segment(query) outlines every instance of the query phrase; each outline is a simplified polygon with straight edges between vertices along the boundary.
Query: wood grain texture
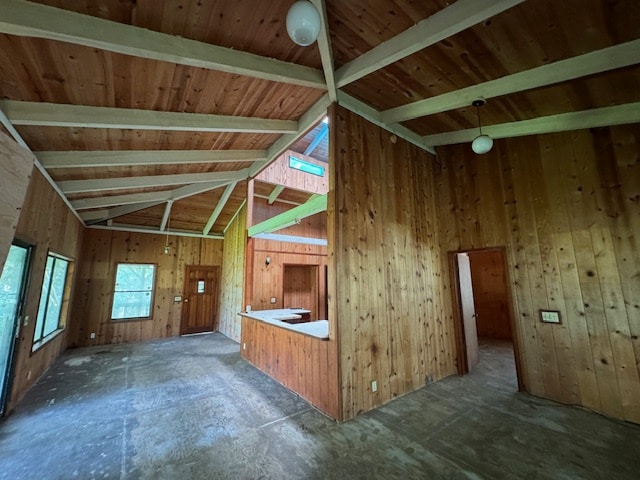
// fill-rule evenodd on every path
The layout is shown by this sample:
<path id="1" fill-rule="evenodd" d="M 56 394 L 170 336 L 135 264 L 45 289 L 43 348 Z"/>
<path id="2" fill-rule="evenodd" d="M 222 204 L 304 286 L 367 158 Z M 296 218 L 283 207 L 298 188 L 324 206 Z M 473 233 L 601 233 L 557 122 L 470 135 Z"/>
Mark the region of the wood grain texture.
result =
<path id="1" fill-rule="evenodd" d="M 17 349 L 12 388 L 8 405 L 10 411 L 24 394 L 47 369 L 51 364 L 66 348 L 75 326 L 71 318 L 66 318 L 66 330 L 32 353 L 31 350 L 47 256 L 49 251 L 60 254 L 76 262 L 80 255 L 83 227 L 77 219 L 40 173 L 35 171 L 32 176 L 22 209 L 15 236 L 34 246 L 30 271 L 30 278 L 23 315 L 29 316 L 31 320 L 21 328 Z M 70 294 L 73 299 L 75 289 L 72 287 Z M 72 279 L 71 286 L 76 282 Z"/>
<path id="2" fill-rule="evenodd" d="M 511 340 L 511 336 L 507 285 L 505 284 L 504 269 L 501 252 L 497 250 L 469 251 L 469 257 L 471 265 L 471 274 L 475 303 L 477 333 L 479 337 L 493 338 L 504 340 Z"/>
<path id="3" fill-rule="evenodd" d="M 256 180 L 274 185 L 281 185 L 293 189 L 322 195 L 328 192 L 328 165 L 311 157 L 289 150 L 280 156 L 256 177 Z M 290 156 L 321 167 L 325 170 L 324 176 L 320 176 L 303 172 L 299 170 L 291 168 L 289 165 Z"/>
<path id="4" fill-rule="evenodd" d="M 261 370 L 295 392 L 332 418 L 340 420 L 342 415 L 338 407 L 337 386 L 338 378 L 335 360 L 337 346 L 335 341 L 318 339 L 246 317 L 242 317 L 242 343 L 246 348 L 241 349 L 242 356 Z"/>
<path id="5" fill-rule="evenodd" d="M 616 418 L 640 423 L 640 390 L 639 353 L 640 307 L 637 300 L 640 284 L 640 165 L 638 158 L 640 139 L 637 126 L 632 125 L 498 141 L 491 153 L 481 156 L 474 155 L 466 145 L 438 149 L 439 161 L 433 168 L 439 214 L 440 246 L 441 250 L 459 250 L 505 245 L 507 250 L 507 272 L 516 318 L 516 336 L 521 348 L 520 357 L 526 389 L 531 393 L 565 403 L 578 404 Z M 552 309 L 561 311 L 562 323 L 558 325 L 542 324 L 539 318 L 539 309 Z"/>
<path id="6" fill-rule="evenodd" d="M 18 144 L 4 133 L 0 132 L 0 176 L 1 180 L 0 189 L 0 203 L 3 207 L 0 213 L 0 272 L 2 272 L 6 258 L 15 235 L 25 196 L 27 192 L 33 167 L 33 155 Z"/>
<path id="7" fill-rule="evenodd" d="M 222 241 L 184 237 L 169 237 L 170 255 L 163 255 L 166 236 L 86 229 L 77 280 L 76 292 L 71 315 L 75 327 L 70 340 L 71 346 L 83 346 L 140 341 L 177 336 L 180 331 L 182 303 L 174 302 L 174 296 L 183 294 L 185 265 L 222 265 Z M 153 311 L 151 320 L 111 321 L 110 316 L 115 270 L 117 262 L 144 263 L 153 263 L 157 265 Z M 92 332 L 97 334 L 95 339 L 89 338 Z"/>
<path id="8" fill-rule="evenodd" d="M 425 381 L 440 379 L 455 372 L 454 341 L 451 300 L 441 273 L 448 259 L 438 251 L 439 237 L 431 168 L 433 159 L 426 153 L 340 107 L 335 107 L 330 118 L 331 131 L 330 146 L 334 153 L 328 217 L 333 244 L 331 248 L 332 264 L 335 269 L 335 280 L 329 282 L 329 312 L 336 315 L 340 356 L 342 414 L 346 420 L 424 385 Z M 372 380 L 377 380 L 378 392 L 371 392 Z"/>
<path id="9" fill-rule="evenodd" d="M 245 205 L 225 233 L 223 244 L 222 282 L 221 287 L 219 331 L 236 342 L 240 342 L 241 319 L 237 314 L 243 310 L 243 292 L 245 259 L 247 208 Z"/>

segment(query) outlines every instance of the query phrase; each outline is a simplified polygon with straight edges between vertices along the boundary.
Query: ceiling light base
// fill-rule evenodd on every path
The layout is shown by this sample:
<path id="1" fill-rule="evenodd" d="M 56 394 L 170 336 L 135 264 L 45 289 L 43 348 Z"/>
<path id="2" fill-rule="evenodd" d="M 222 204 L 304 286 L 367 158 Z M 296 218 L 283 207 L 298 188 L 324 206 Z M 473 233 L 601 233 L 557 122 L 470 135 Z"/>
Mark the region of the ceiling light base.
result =
<path id="1" fill-rule="evenodd" d="M 297 44 L 301 46 L 306 46 L 310 45 L 316 41 L 319 35 L 321 22 L 319 12 L 312 3 L 306 0 L 299 0 L 291 6 L 287 14 L 286 21 L 286 25 L 287 31 L 291 39 Z"/>

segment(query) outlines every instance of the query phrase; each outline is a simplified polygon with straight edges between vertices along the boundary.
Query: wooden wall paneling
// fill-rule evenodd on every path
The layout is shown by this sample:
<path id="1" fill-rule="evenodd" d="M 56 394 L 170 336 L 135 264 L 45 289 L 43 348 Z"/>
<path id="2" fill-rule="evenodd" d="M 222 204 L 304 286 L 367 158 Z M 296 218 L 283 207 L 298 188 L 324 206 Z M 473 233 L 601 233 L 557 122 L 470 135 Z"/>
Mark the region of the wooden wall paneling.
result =
<path id="1" fill-rule="evenodd" d="M 222 266 L 222 241 L 185 237 L 169 237 L 170 255 L 163 254 L 166 236 L 134 233 L 86 229 L 79 270 L 79 293 L 76 297 L 71 313 L 74 327 L 74 346 L 82 346 L 141 341 L 176 336 L 180 333 L 181 311 L 182 304 L 174 301 L 174 296 L 183 295 L 184 269 L 187 264 L 205 265 Z M 152 263 L 157 265 L 152 320 L 111 321 L 110 316 L 115 270 L 117 262 Z M 89 338 L 92 332 L 96 333 L 96 339 Z"/>
<path id="2" fill-rule="evenodd" d="M 335 376 L 331 370 L 334 364 L 329 361 L 334 342 L 311 337 L 286 329 L 242 316 L 242 342 L 246 349 L 241 349 L 242 356 L 276 380 L 297 393 L 319 409 L 335 419 L 340 419 L 340 413 L 337 408 L 338 404 L 335 398 L 331 396 L 337 393 Z"/>
<path id="3" fill-rule="evenodd" d="M 30 267 L 30 278 L 23 315 L 30 317 L 29 321 L 21 326 L 15 360 L 12 386 L 7 409 L 12 410 L 20 399 L 67 346 L 74 324 L 71 316 L 67 315 L 65 331 L 46 343 L 34 352 L 31 351 L 47 255 L 51 251 L 65 256 L 75 262 L 73 268 L 75 276 L 69 280 L 71 287 L 70 295 L 72 303 L 76 293 L 74 287 L 76 283 L 83 228 L 81 224 L 58 195 L 39 172 L 33 172 L 21 210 L 21 214 L 16 230 L 16 236 L 35 246 Z"/>
<path id="4" fill-rule="evenodd" d="M 257 176 L 254 179 L 275 185 L 279 185 L 298 190 L 322 195 L 328 192 L 328 167 L 327 163 L 319 161 L 311 157 L 289 150 L 281 155 Z M 289 159 L 291 155 L 303 161 L 317 165 L 325 169 L 325 174 L 322 176 L 311 174 L 289 167 Z"/>
<path id="5" fill-rule="evenodd" d="M 223 251 L 221 295 L 220 302 L 220 324 L 219 331 L 236 342 L 240 341 L 241 318 L 237 314 L 244 309 L 243 302 L 243 293 L 245 258 L 247 208 L 245 205 L 225 233 Z"/>
<path id="6" fill-rule="evenodd" d="M 335 190 L 334 209 L 329 219 L 336 244 L 333 248 L 337 281 L 337 306 L 343 417 L 347 419 L 422 386 L 427 378 L 434 380 L 453 373 L 451 306 L 435 307 L 436 302 L 425 299 L 427 291 L 440 301 L 446 289 L 440 278 L 437 288 L 433 289 L 428 285 L 442 263 L 441 257 L 430 252 L 435 249 L 434 238 L 425 226 L 437 224 L 435 201 L 432 194 L 428 193 L 426 205 L 418 207 L 431 181 L 432 159 L 430 155 L 381 130 L 342 108 L 336 107 L 335 117 L 331 121 L 333 135 L 330 142 L 335 145 L 335 178 L 331 185 Z M 374 379 L 378 384 L 378 392 L 372 393 L 370 385 Z"/>
<path id="7" fill-rule="evenodd" d="M 28 189 L 33 167 L 33 155 L 2 132 L 0 132 L 0 177 L 2 181 L 0 185 L 0 204 L 4 207 L 0 213 L 0 273 L 1 273 L 12 242 L 15 236 L 17 226 Z"/>

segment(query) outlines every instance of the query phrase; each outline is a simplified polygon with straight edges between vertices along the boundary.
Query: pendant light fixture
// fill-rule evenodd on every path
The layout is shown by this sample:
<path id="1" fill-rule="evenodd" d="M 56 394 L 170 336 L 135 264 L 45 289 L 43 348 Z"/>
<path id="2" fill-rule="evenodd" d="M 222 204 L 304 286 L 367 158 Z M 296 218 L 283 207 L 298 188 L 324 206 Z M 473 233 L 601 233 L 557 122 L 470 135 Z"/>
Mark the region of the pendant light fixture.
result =
<path id="1" fill-rule="evenodd" d="M 312 3 L 307 0 L 298 0 L 289 9 L 286 19 L 286 25 L 287 31 L 291 39 L 297 44 L 301 46 L 306 46 L 310 45 L 317 40 L 320 30 L 320 16 L 318 11 Z"/>
<path id="2" fill-rule="evenodd" d="M 472 150 L 477 154 L 482 154 L 486 153 L 490 151 L 493 145 L 493 140 L 490 136 L 482 134 L 482 126 L 480 116 L 480 107 L 486 103 L 484 99 L 480 98 L 472 101 L 472 106 L 476 107 L 477 115 L 478 118 L 479 134 L 472 142 Z"/>

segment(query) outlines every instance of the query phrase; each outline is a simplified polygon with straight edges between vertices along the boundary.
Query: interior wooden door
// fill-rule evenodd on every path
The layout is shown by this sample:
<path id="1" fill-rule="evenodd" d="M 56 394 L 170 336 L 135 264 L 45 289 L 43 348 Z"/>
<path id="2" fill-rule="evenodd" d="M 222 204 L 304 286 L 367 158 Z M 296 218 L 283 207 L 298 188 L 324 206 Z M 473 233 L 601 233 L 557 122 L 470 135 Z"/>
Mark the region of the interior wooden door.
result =
<path id="1" fill-rule="evenodd" d="M 459 285 L 461 311 L 463 320 L 465 348 L 466 346 L 467 366 L 469 371 L 479 363 L 479 352 L 473 289 L 470 260 L 468 254 L 462 253 L 456 255 L 458 265 Z"/>
<path id="2" fill-rule="evenodd" d="M 284 277 L 283 284 L 284 288 L 283 297 L 283 306 L 286 308 L 304 308 L 311 311 L 310 318 L 312 321 L 318 319 L 318 265 L 284 265 Z"/>
<path id="3" fill-rule="evenodd" d="M 220 286 L 220 266 L 194 266 L 185 266 L 185 280 L 180 334 L 189 334 L 216 331 L 218 325 L 218 301 Z"/>

